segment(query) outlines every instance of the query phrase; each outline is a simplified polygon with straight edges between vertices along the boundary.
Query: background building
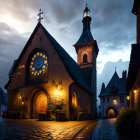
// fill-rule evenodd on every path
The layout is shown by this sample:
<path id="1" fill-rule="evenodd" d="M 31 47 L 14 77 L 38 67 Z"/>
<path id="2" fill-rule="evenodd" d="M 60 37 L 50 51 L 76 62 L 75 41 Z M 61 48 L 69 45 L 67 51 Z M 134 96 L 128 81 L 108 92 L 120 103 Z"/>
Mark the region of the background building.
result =
<path id="1" fill-rule="evenodd" d="M 3 113 L 3 112 L 7 111 L 7 94 L 2 90 L 4 89 L 0 88 L 0 117 Z"/>
<path id="2" fill-rule="evenodd" d="M 122 79 L 121 77 L 120 79 L 116 71 L 115 72 L 107 86 L 105 88 L 105 84 L 103 82 L 101 89 L 100 96 L 99 94 L 100 102 L 100 117 L 103 118 L 108 118 L 117 117 L 119 110 L 120 109 L 123 107 L 127 107 L 129 104 L 129 99 L 128 92 L 126 90 L 126 83 L 127 75 L 127 71 L 123 71 L 122 75 Z"/>
<path id="3" fill-rule="evenodd" d="M 90 29 L 91 18 L 89 14 L 90 11 L 87 6 L 84 11 L 83 24 L 83 30 L 82 34 L 80 38 L 74 46 L 78 55 L 78 59 L 77 64 L 70 56 L 58 43 L 48 32 L 40 22 L 40 20 L 28 41 L 20 55 L 18 59 L 14 62 L 9 74 L 9 81 L 5 87 L 8 92 L 8 112 L 14 112 L 17 114 L 24 112 L 29 115 L 30 118 L 38 118 L 39 114 L 46 114 L 48 118 L 50 113 L 53 117 L 62 116 L 68 120 L 76 120 L 80 113 L 84 115 L 87 118 L 93 117 L 92 118 L 96 117 L 96 58 L 98 54 L 98 47 L 96 42 L 93 38 Z M 59 115 L 57 115 L 56 111 L 59 111 Z"/>

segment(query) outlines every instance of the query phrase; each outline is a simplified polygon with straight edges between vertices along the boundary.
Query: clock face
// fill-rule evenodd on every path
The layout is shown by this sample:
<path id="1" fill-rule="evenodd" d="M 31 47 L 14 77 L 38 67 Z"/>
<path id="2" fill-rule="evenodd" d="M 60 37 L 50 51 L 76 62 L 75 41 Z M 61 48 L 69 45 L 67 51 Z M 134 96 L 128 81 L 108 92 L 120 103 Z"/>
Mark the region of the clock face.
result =
<path id="1" fill-rule="evenodd" d="M 34 55 L 32 58 L 30 66 L 31 74 L 34 75 L 34 76 L 43 74 L 47 71 L 48 67 L 48 61 L 47 56 L 43 53 L 38 52 L 35 54 Z"/>

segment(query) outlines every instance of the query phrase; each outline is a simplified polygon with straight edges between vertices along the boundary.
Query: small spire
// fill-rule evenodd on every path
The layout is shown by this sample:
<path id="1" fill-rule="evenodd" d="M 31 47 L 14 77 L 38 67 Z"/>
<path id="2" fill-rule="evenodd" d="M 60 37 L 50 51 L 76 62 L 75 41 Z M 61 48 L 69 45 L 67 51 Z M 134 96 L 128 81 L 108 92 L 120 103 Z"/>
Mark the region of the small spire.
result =
<path id="1" fill-rule="evenodd" d="M 115 65 L 115 73 L 117 68 Z"/>
<path id="2" fill-rule="evenodd" d="M 42 16 L 43 12 L 40 10 L 42 9 L 39 9 L 39 15 L 38 13 L 39 18 L 38 20 L 40 23 L 43 18 Z"/>

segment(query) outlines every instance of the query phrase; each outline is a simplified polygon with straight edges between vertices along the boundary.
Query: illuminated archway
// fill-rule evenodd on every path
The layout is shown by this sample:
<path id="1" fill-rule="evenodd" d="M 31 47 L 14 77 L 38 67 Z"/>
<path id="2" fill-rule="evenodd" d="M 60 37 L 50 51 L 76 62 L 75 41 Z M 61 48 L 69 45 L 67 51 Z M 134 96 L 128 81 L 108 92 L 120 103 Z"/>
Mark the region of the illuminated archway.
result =
<path id="1" fill-rule="evenodd" d="M 111 108 L 111 109 L 108 110 L 107 118 L 108 116 L 108 118 L 112 118 L 116 117 L 116 115 L 115 110 Z"/>
<path id="2" fill-rule="evenodd" d="M 77 100 L 76 93 L 74 91 L 72 94 L 72 105 L 75 107 L 77 107 Z"/>
<path id="3" fill-rule="evenodd" d="M 37 114 L 42 113 L 46 113 L 47 107 L 47 97 L 45 93 L 40 93 L 37 97 L 35 103 L 36 112 Z"/>

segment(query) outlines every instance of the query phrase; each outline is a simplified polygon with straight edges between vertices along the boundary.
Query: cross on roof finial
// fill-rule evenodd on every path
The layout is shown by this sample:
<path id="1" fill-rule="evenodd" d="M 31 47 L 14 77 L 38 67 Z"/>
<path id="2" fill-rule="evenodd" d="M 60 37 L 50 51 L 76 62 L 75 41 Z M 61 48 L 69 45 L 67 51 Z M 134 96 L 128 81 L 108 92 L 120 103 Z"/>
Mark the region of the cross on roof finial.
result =
<path id="1" fill-rule="evenodd" d="M 43 20 L 42 14 L 44 13 L 40 10 L 42 9 L 39 9 L 39 15 L 38 13 L 39 18 L 38 20 L 40 23 L 42 18 Z"/>
<path id="2" fill-rule="evenodd" d="M 85 6 L 87 7 L 88 5 L 87 1 Z"/>

